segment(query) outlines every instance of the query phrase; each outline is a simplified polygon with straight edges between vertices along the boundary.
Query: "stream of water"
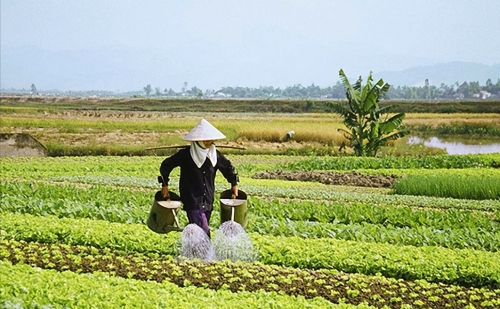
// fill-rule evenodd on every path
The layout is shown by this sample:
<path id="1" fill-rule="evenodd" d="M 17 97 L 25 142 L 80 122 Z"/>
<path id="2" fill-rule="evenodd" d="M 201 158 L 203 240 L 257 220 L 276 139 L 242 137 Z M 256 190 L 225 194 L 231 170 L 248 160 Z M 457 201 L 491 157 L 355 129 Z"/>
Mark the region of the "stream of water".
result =
<path id="1" fill-rule="evenodd" d="M 233 262 L 240 261 L 253 262 L 257 257 L 256 251 L 248 234 L 240 224 L 234 221 L 223 222 L 215 234 L 213 243 L 206 233 L 197 224 L 188 224 L 183 230 L 181 237 L 181 257 L 188 259 L 199 259 L 205 262 L 228 259 Z"/>
<path id="2" fill-rule="evenodd" d="M 222 223 L 214 238 L 213 242 L 215 249 L 217 260 L 223 260 L 228 259 L 234 262 L 239 261 L 253 262 L 256 258 L 256 253 L 252 242 L 249 236 L 241 225 L 234 221 L 227 221 Z"/>
<path id="3" fill-rule="evenodd" d="M 213 244 L 208 236 L 202 228 L 195 224 L 188 224 L 183 230 L 181 236 L 181 257 L 188 259 L 200 259 L 205 262 L 208 262 L 216 260 L 215 250 Z"/>

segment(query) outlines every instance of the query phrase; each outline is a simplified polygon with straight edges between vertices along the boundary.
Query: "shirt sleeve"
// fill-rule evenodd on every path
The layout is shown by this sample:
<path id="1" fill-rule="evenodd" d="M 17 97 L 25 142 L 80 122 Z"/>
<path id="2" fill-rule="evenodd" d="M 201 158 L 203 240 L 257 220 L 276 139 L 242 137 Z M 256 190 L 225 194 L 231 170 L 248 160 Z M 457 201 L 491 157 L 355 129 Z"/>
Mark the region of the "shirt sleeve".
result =
<path id="1" fill-rule="evenodd" d="M 234 186 L 239 182 L 239 177 L 235 170 L 235 168 L 229 160 L 221 153 L 217 150 L 217 168 L 220 170 L 222 174 L 231 185 Z"/>
<path id="2" fill-rule="evenodd" d="M 179 151 L 173 155 L 167 158 L 161 163 L 160 168 L 160 173 L 163 179 L 164 185 L 168 187 L 169 181 L 169 176 L 172 170 L 176 167 L 180 166 L 182 158 L 182 151 L 183 150 Z"/>

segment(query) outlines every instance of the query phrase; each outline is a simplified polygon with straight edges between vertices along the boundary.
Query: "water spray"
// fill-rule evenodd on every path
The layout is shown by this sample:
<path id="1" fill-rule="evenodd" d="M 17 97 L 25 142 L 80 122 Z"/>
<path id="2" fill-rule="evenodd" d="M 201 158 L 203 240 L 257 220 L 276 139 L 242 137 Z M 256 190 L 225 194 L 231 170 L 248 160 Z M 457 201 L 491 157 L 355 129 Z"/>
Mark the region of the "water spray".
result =
<path id="1" fill-rule="evenodd" d="M 248 234 L 245 230 L 247 223 L 247 194 L 239 189 L 238 194 L 238 199 L 231 199 L 232 190 L 226 190 L 220 194 L 221 216 L 221 224 L 215 235 L 213 242 L 203 229 L 195 224 L 188 224 L 185 228 L 181 228 L 177 214 L 182 205 L 179 196 L 173 192 L 169 191 L 169 198 L 164 198 L 161 191 L 156 192 L 155 199 L 148 218 L 147 223 L 148 227 L 155 232 L 164 234 L 174 231 L 182 232 L 179 247 L 179 254 L 181 259 L 199 259 L 205 262 L 217 260 L 229 260 L 234 262 L 239 261 L 251 262 L 257 259 L 257 255 L 252 242 Z"/>
<path id="2" fill-rule="evenodd" d="M 220 201 L 221 205 L 221 224 L 218 231 L 215 236 L 213 243 L 215 248 L 216 256 L 218 260 L 223 260 L 227 259 L 234 262 L 239 260 L 242 261 L 251 262 L 256 259 L 256 254 L 251 240 L 244 228 L 247 222 L 246 203 L 246 194 L 242 191 L 238 191 L 238 197 L 242 197 L 244 199 L 235 199 L 223 198 L 233 193 L 229 190 L 221 193 L 221 197 Z M 229 217 L 228 210 L 231 212 Z"/>
<path id="3" fill-rule="evenodd" d="M 215 261 L 216 257 L 214 247 L 210 239 L 206 233 L 202 228 L 195 224 L 188 224 L 183 230 L 181 236 L 181 257 L 188 259 L 199 259 L 205 262 Z"/>
<path id="4" fill-rule="evenodd" d="M 256 259 L 256 253 L 252 242 L 249 236 L 240 224 L 234 221 L 227 221 L 222 223 L 218 231 L 215 235 L 213 242 L 216 256 L 218 260 L 230 260 L 233 262 L 239 261 L 252 262 Z"/>

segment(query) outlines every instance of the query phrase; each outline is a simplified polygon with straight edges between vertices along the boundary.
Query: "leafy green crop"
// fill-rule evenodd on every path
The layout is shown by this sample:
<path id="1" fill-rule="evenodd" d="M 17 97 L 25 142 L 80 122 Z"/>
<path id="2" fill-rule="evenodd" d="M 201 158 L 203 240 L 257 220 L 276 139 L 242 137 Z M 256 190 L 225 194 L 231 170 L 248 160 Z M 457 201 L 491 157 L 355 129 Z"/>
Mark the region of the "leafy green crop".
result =
<path id="1" fill-rule="evenodd" d="M 398 180 L 394 185 L 394 189 L 396 194 L 417 195 L 433 196 L 442 197 L 450 197 L 460 199 L 482 200 L 491 199 L 500 199 L 500 175 L 462 176 L 456 176 L 451 179 L 446 175 L 435 174 L 437 175 L 412 175 Z"/>
<path id="2" fill-rule="evenodd" d="M 372 275 L 381 274 L 386 277 L 410 280 L 423 279 L 429 281 L 468 286 L 500 288 L 500 253 L 495 253 L 468 249 L 454 250 L 437 247 L 419 247 L 346 241 L 325 238 L 317 239 L 307 239 L 299 237 L 274 237 L 250 233 L 251 238 L 259 252 L 260 260 L 263 264 L 312 269 L 334 269 L 345 272 Z M 36 217 L 29 215 L 2 214 L 0 222 L 0 238 L 60 244 L 94 246 L 98 248 L 107 248 L 123 252 L 136 252 L 153 255 L 166 254 L 175 256 L 178 252 L 179 234 L 170 233 L 165 236 L 149 231 L 145 225 L 111 223 L 102 221 L 79 219 L 58 219 L 52 216 Z"/>
<path id="3" fill-rule="evenodd" d="M 120 254 L 111 250 L 101 250 L 94 247 L 45 244 L 32 242 L 0 241 L 0 257 L 13 263 L 24 263 L 36 267 L 54 269 L 59 271 L 68 270 L 76 273 L 103 272 L 124 278 L 162 282 L 169 281 L 181 287 L 192 286 L 203 287 L 214 290 L 229 290 L 233 292 L 258 291 L 276 292 L 282 295 L 299 295 L 308 299 L 321 297 L 335 304 L 347 298 L 351 304 L 365 304 L 377 306 L 382 302 L 393 302 L 393 290 L 396 285 L 400 291 L 413 291 L 411 299 L 400 297 L 398 303 L 407 304 L 417 300 L 428 306 L 436 308 L 435 304 L 430 298 L 442 299 L 445 289 L 450 297 L 446 304 L 454 307 L 464 303 L 478 308 L 487 303 L 500 305 L 500 294 L 492 290 L 445 285 L 430 284 L 424 280 L 412 281 L 389 279 L 379 276 L 340 273 L 335 271 L 299 269 L 265 265 L 258 263 L 230 262 L 229 260 L 204 263 L 198 260 L 178 260 L 168 256 L 153 258 L 136 253 L 130 254 Z"/>
<path id="4" fill-rule="evenodd" d="M 215 291 L 193 286 L 179 287 L 169 282 L 158 283 L 153 281 L 144 281 L 122 278 L 99 272 L 86 274 L 79 274 L 67 271 L 43 270 L 21 264 L 15 265 L 0 260 L 0 305 L 4 308 L 98 308 L 109 309 L 122 307 L 127 308 L 169 308 L 192 309 L 194 303 L 209 305 L 213 308 L 236 308 L 241 309 L 252 308 L 298 308 L 373 309 L 374 307 L 363 305 L 357 306 L 346 304 L 336 306 L 324 299 L 318 298 L 308 300 L 301 296 L 296 297 L 261 291 L 232 293 L 226 290 Z"/>
<path id="5" fill-rule="evenodd" d="M 500 162 L 500 153 L 494 154 L 460 155 L 442 155 L 418 158 L 416 157 L 385 157 L 381 158 L 361 157 L 327 157 L 323 158 L 315 157 L 295 162 L 286 163 L 279 165 L 282 169 L 289 170 L 348 170 L 371 169 L 432 169 L 451 168 L 455 169 L 472 168 L 482 168 L 491 167 Z"/>
<path id="6" fill-rule="evenodd" d="M 303 299 L 324 292 L 327 287 L 325 275 L 342 271 L 349 280 L 335 282 L 331 299 L 354 304 L 363 299 L 379 308 L 465 308 L 469 304 L 477 308 L 496 308 L 500 282 L 500 199 L 483 200 L 446 197 L 399 195 L 388 189 L 327 185 L 321 183 L 251 178 L 255 172 L 288 167 L 288 171 L 299 170 L 355 170 L 365 174 L 427 179 L 436 175 L 444 179 L 467 181 L 500 176 L 500 171 L 494 167 L 500 162 L 499 154 L 493 155 L 378 158 L 328 157 L 321 158 L 264 156 L 231 156 L 240 174 L 239 188 L 248 194 L 248 232 L 259 254 L 259 261 L 241 268 L 235 264 L 221 264 L 212 269 L 192 262 L 182 266 L 189 270 L 189 277 L 175 283 L 181 286 L 166 292 L 171 298 L 180 299 L 178 307 L 182 308 L 186 293 L 209 293 L 208 301 L 221 306 L 232 306 L 232 295 L 224 302 L 210 301 L 211 297 L 225 299 L 224 290 L 235 289 L 252 275 L 251 269 L 259 269 L 258 276 L 263 289 L 276 292 L 249 291 L 254 282 L 239 289 L 248 295 L 246 304 L 252 306 L 254 297 L 266 299 L 265 305 L 256 300 L 256 306 L 265 307 L 268 303 L 277 308 L 288 308 L 283 302 L 297 303 L 296 298 L 285 297 L 273 304 L 280 287 L 293 288 L 294 276 L 284 274 L 293 270 L 305 274 L 304 283 L 313 279 L 312 286 L 297 289 L 299 307 L 313 307 L 312 303 L 318 301 L 318 307 L 336 307 L 327 299 Z M 21 263 L 44 262 L 45 249 L 35 252 L 33 247 L 53 249 L 54 258 L 67 257 L 64 261 L 77 267 L 86 261 L 84 257 L 62 248 L 79 246 L 92 247 L 100 253 L 99 259 L 111 258 L 122 262 L 132 257 L 144 263 L 141 280 L 148 278 L 161 261 L 174 261 L 179 253 L 180 233 L 155 234 L 144 224 L 159 186 L 156 180 L 162 157 L 143 157 L 0 158 L 0 241 L 27 243 L 16 249 L 16 256 L 27 254 Z M 69 264 L 58 264 L 62 272 L 43 280 L 45 271 L 2 263 L 0 269 L 0 307 L 75 306 L 75 295 L 88 295 L 74 281 L 85 280 L 85 275 L 76 275 L 80 268 L 71 268 L 72 272 L 65 271 Z M 195 290 L 189 290 L 196 282 L 196 277 L 207 278 L 205 271 L 221 278 L 212 282 L 219 292 L 213 295 L 206 284 Z M 87 283 L 94 294 L 106 298 L 97 292 L 113 293 L 109 285 L 119 282 Z M 220 222 L 219 204 L 217 200 L 210 225 L 215 235 Z M 150 288 L 136 285 L 125 273 L 122 288 L 137 291 Z M 122 298 L 138 307 L 157 304 L 137 300 L 135 295 L 151 295 L 145 292 Z M 220 174 L 216 179 L 216 194 L 229 188 L 227 182 Z M 105 308 L 121 302 L 111 297 L 109 302 L 100 302 L 89 296 L 96 305 Z M 179 171 L 174 170 L 171 180 L 173 190 L 178 186 Z M 185 212 L 179 214 L 181 226 L 187 224 Z M 87 264 L 89 271 L 103 270 Z M 70 281 L 57 281 L 72 275 Z M 86 303 L 79 302 L 82 307 L 92 307 Z M 49 260 L 43 267 L 52 267 Z M 57 284 L 65 285 L 61 292 Z M 170 305 L 167 300 L 160 305 Z"/>

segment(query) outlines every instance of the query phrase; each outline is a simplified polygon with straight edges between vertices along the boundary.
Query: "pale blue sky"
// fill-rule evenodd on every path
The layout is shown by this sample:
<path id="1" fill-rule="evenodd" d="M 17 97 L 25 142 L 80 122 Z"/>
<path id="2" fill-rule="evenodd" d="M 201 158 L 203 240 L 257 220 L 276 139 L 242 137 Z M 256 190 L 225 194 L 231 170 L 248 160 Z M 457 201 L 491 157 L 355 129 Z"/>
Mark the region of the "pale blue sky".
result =
<path id="1" fill-rule="evenodd" d="M 313 82 L 322 86 L 335 83 L 340 68 L 352 75 L 366 75 L 371 71 L 403 70 L 414 66 L 456 61 L 474 62 L 488 65 L 500 63 L 500 0 L 415 0 L 411 1 L 391 0 L 289 0 L 186 0 L 180 1 L 140 0 L 0 0 L 0 41 L 3 72 L 0 80 L 2 87 L 19 87 L 39 77 L 33 70 L 46 70 L 47 66 L 37 67 L 41 62 L 52 63 L 58 72 L 45 72 L 51 82 L 37 81 L 41 86 L 57 88 L 58 79 L 68 79 L 69 70 L 80 71 L 87 76 L 65 87 L 76 87 L 87 80 L 85 87 L 101 87 L 111 90 L 130 88 L 141 89 L 144 83 L 178 89 L 186 82 L 204 89 L 225 86 L 254 86 L 267 85 L 284 87 L 300 83 L 307 86 Z M 38 53 L 45 55 L 29 65 L 21 66 L 14 61 L 28 63 Z M 57 58 L 70 57 L 67 65 L 57 67 Z M 94 85 L 88 81 L 90 76 L 104 77 Z M 26 77 L 16 76 L 21 71 Z"/>

